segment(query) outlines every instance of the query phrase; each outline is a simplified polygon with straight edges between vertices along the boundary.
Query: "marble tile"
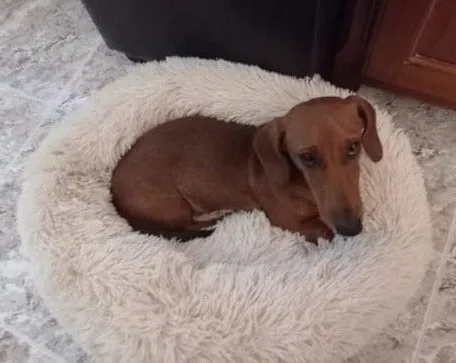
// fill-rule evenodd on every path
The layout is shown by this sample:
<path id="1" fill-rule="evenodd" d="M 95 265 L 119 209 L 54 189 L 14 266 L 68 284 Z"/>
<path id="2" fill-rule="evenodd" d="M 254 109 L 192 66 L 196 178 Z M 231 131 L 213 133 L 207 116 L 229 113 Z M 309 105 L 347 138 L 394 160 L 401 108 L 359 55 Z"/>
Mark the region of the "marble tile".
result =
<path id="1" fill-rule="evenodd" d="M 22 286 L 16 286 L 16 290 L 23 289 L 23 294 L 25 298 L 22 304 L 18 304 L 11 309 L 4 317 L 5 323 L 11 326 L 23 336 L 55 355 L 61 357 L 68 362 L 76 362 L 80 363 L 87 362 L 88 358 L 75 341 L 64 330 L 48 310 L 40 297 L 35 293 L 31 282 L 27 282 Z"/>
<path id="2" fill-rule="evenodd" d="M 33 0 L 25 3 L 13 11 L 2 24 L 0 31 L 0 82 L 8 84 L 38 98 L 53 102 L 57 98 L 74 74 L 76 69 L 99 41 L 100 37 L 97 32 L 81 2 L 73 0 Z"/>
<path id="3" fill-rule="evenodd" d="M 425 330 L 422 342 L 420 346 L 418 363 L 456 363 L 456 256 L 451 256 L 445 264 L 443 277 L 438 287 L 437 294 L 431 307 L 427 326 Z M 455 234 L 452 239 L 456 239 Z"/>
<path id="4" fill-rule="evenodd" d="M 395 121 L 398 126 L 405 129 L 410 137 L 416 150 L 425 149 L 428 145 L 430 150 L 440 151 L 449 146 L 455 146 L 456 136 L 453 132 L 456 128 L 456 111 L 446 109 L 420 102 L 418 100 L 405 97 L 399 97 L 393 94 L 377 89 L 367 87 L 363 87 L 360 91 L 361 95 L 365 96 L 384 108 L 394 116 Z"/>
<path id="5" fill-rule="evenodd" d="M 14 310 L 26 303 L 27 299 L 24 288 L 25 285 L 30 282 L 28 275 L 27 260 L 19 253 L 20 240 L 16 225 L 16 204 L 20 191 L 21 183 L 18 176 L 10 176 L 0 184 L 0 195 L 2 195 L 2 202 L 0 205 L 0 300 L 0 315 L 1 321 Z"/>
<path id="6" fill-rule="evenodd" d="M 451 222 L 454 217 L 456 208 L 454 201 L 445 206 L 441 206 L 445 204 L 444 202 L 440 205 L 436 203 L 431 204 L 431 213 L 433 228 L 433 233 L 434 245 L 438 251 L 438 253 L 442 253 L 446 243 Z"/>
<path id="7" fill-rule="evenodd" d="M 364 87 L 359 92 L 364 96 L 372 100 L 392 114 L 395 124 L 406 131 L 411 140 L 414 151 L 419 159 L 426 160 L 431 160 L 436 156 L 441 154 L 447 156 L 446 152 L 456 148 L 456 111 L 449 110 L 424 103 L 405 97 L 398 97 L 393 94 L 376 89 Z"/>
<path id="8" fill-rule="evenodd" d="M 126 58 L 122 53 L 108 49 L 106 45 L 102 42 L 98 47 L 91 58 L 85 63 L 80 76 L 74 85 L 67 99 L 63 100 L 61 107 L 66 112 L 70 112 L 74 109 L 80 107 L 86 101 L 87 97 L 123 75 L 127 73 L 128 69 L 136 65 Z"/>
<path id="9" fill-rule="evenodd" d="M 0 3 L 0 23 L 4 23 L 6 20 L 11 18 L 17 14 L 19 9 L 24 8 L 24 4 L 28 4 L 31 2 L 28 0 L 2 0 Z"/>
<path id="10" fill-rule="evenodd" d="M 46 114 L 46 105 L 41 102 L 32 101 L 32 100 L 16 96 L 0 91 L 0 169 L 3 170 L 9 165 L 21 148 L 34 131 L 43 121 L 43 115 Z"/>
<path id="11" fill-rule="evenodd" d="M 19 339 L 10 332 L 0 328 L 0 362 L 11 363 L 61 363 L 62 359 L 38 350 Z"/>
<path id="12" fill-rule="evenodd" d="M 10 333 L 0 328 L 0 362 L 27 362 L 30 355 L 30 348 L 28 345 L 21 342 L 17 339 Z"/>
<path id="13" fill-rule="evenodd" d="M 0 170 L 0 194 L 1 198 L 0 209 L 0 260 L 5 256 L 7 252 L 16 247 L 20 242 L 16 227 L 16 204 L 21 190 L 23 166 L 30 154 L 35 150 L 51 128 L 56 123 L 64 116 L 56 110 L 51 112 L 46 116 L 45 108 L 42 103 L 9 95 L 3 95 L 0 99 L 0 117 L 2 121 L 0 128 Z"/>
<path id="14" fill-rule="evenodd" d="M 0 262 L 8 258 L 7 253 L 14 248 L 19 245 L 20 241 L 16 226 L 16 205 L 18 196 L 19 196 L 21 184 L 19 177 L 13 177 L 9 176 L 4 176 L 0 182 L 0 193 L 1 197 L 0 210 Z"/>
<path id="15" fill-rule="evenodd" d="M 64 115 L 63 111 L 57 108 L 50 112 L 35 129 L 32 135 L 28 138 L 27 143 L 23 144 L 19 151 L 15 156 L 14 160 L 12 160 L 8 169 L 12 173 L 21 175 L 24 165 L 30 155 L 38 148 L 40 144 L 56 124 L 60 123 L 64 119 Z"/>
<path id="16" fill-rule="evenodd" d="M 16 228 L 16 205 L 22 183 L 22 167 L 29 153 L 36 147 L 38 138 L 42 139 L 49 126 L 56 118 L 56 113 L 52 112 L 46 117 L 46 106 L 42 103 L 3 93 L 0 98 L 0 115 L 2 122 L 0 128 L 0 170 L 0 193 L 1 197 L 0 210 L 0 261 L 6 256 L 9 251 L 19 245 L 19 237 Z"/>

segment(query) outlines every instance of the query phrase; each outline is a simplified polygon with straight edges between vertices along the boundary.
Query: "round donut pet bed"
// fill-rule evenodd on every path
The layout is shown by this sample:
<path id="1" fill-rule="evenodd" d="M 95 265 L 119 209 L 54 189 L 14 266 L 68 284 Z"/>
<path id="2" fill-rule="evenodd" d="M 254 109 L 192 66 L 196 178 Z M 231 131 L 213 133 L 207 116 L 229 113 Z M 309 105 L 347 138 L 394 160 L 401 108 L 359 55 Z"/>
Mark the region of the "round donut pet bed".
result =
<path id="1" fill-rule="evenodd" d="M 210 237 L 182 244 L 135 232 L 116 212 L 110 197 L 110 175 L 118 160 L 145 131 L 167 120 L 197 113 L 225 120 L 258 125 L 284 113 L 298 102 L 321 96 L 347 96 L 349 92 L 332 86 L 319 78 L 299 79 L 267 72 L 255 67 L 222 61 L 170 58 L 164 61 L 139 66 L 92 97 L 87 104 L 56 127 L 29 160 L 18 211 L 19 228 L 39 291 L 52 312 L 96 362 L 337 362 L 354 355 L 403 309 L 421 281 L 432 255 L 430 218 L 423 178 L 405 134 L 394 127 L 388 114 L 377 108 L 377 127 L 384 149 L 383 161 L 373 164 L 365 154 L 361 155 L 361 193 L 365 209 L 365 231 L 357 237 L 345 239 L 337 237 L 330 243 L 322 242 L 317 246 L 305 242 L 302 237 L 271 226 L 263 212 L 237 213 L 223 219 Z"/>

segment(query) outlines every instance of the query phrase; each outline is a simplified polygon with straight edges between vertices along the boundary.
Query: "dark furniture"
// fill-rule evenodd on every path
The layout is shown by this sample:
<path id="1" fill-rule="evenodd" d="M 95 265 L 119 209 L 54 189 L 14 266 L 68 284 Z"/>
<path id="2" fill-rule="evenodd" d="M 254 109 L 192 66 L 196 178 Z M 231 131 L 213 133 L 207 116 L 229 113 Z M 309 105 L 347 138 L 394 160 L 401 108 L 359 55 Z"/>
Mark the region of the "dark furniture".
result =
<path id="1" fill-rule="evenodd" d="M 194 0 L 82 0 L 108 47 L 124 53 L 133 61 L 159 60 L 171 55 L 226 59 L 232 61 L 257 65 L 265 69 L 300 77 L 317 73 L 340 86 L 356 89 L 359 85 L 372 26 L 375 22 L 377 0 Z"/>
<path id="2" fill-rule="evenodd" d="M 371 56 L 366 68 L 365 76 L 368 83 L 394 91 L 411 95 L 423 100 L 435 103 L 456 109 L 456 0 L 441 0 L 437 1 L 429 0 L 386 0 L 385 9 L 377 30 L 373 43 Z"/>

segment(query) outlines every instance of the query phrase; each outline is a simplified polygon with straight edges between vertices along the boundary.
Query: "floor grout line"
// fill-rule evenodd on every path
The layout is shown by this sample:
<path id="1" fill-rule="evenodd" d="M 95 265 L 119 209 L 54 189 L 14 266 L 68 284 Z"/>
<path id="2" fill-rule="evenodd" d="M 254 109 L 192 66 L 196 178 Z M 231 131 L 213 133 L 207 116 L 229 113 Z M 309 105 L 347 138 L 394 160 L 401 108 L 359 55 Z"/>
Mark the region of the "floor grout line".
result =
<path id="1" fill-rule="evenodd" d="M 33 349 L 42 355 L 49 357 L 58 362 L 65 363 L 65 360 L 60 356 L 48 349 L 37 343 L 32 339 L 28 336 L 19 331 L 14 327 L 8 324 L 4 322 L 0 322 L 0 328 L 1 328 L 11 334 L 16 338 L 26 343 Z"/>
<path id="2" fill-rule="evenodd" d="M 50 115 L 59 108 L 65 97 L 69 95 L 74 84 L 81 74 L 83 69 L 88 62 L 92 59 L 95 53 L 102 43 L 100 38 L 94 45 L 91 49 L 87 55 L 79 64 L 69 81 L 65 85 L 62 90 L 58 93 L 54 100 L 46 103 L 46 107 L 43 113 L 43 120 L 35 127 L 31 131 L 27 138 L 13 155 L 10 162 L 6 166 L 6 170 L 12 169 L 16 164 L 20 156 L 23 151 L 31 142 L 35 138 L 39 132 L 38 131 L 47 120 Z"/>
<path id="3" fill-rule="evenodd" d="M 3 92 L 9 93 L 16 97 L 36 102 L 46 104 L 48 103 L 46 101 L 42 99 L 29 94 L 17 88 L 5 83 L 1 83 L 0 86 L 0 91 Z"/>
<path id="4" fill-rule="evenodd" d="M 434 300 L 438 293 L 439 286 L 442 280 L 445 266 L 450 254 L 450 247 L 452 243 L 452 239 L 456 232 L 456 208 L 454 209 L 449 231 L 448 232 L 443 252 L 436 273 L 436 275 L 429 299 L 427 307 L 424 315 L 423 320 L 413 354 L 411 363 L 417 363 L 418 356 L 424 339 L 425 334 L 429 321 L 432 310 Z"/>
<path id="5" fill-rule="evenodd" d="M 93 46 L 90 47 L 88 53 L 80 63 L 74 72 L 72 77 L 70 79 L 65 85 L 61 91 L 57 96 L 54 102 L 50 102 L 50 105 L 53 106 L 53 110 L 57 109 L 61 105 L 64 100 L 64 97 L 69 95 L 76 82 L 80 77 L 84 68 L 88 63 L 93 58 L 95 53 L 98 49 L 102 43 L 102 39 L 98 39 Z"/>

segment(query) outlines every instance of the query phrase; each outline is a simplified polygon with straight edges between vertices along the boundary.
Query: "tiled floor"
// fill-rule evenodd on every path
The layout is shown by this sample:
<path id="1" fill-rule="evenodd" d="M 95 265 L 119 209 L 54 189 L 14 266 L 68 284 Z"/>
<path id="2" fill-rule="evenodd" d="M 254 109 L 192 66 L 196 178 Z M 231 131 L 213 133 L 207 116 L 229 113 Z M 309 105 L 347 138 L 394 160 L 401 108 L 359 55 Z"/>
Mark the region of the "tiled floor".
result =
<path id="1" fill-rule="evenodd" d="M 90 92 L 119 76 L 130 63 L 121 55 L 107 49 L 78 0 L 0 0 L 0 147 L 0 297 L 0 362 L 87 362 L 85 355 L 52 317 L 34 292 L 30 278 L 26 271 L 26 262 L 19 251 L 20 243 L 15 227 L 15 202 L 20 191 L 22 166 L 24 161 L 55 123 L 65 114 L 81 104 Z M 421 287 L 406 311 L 356 356 L 350 362 L 373 362 L 456 363 L 456 113 L 365 87 L 361 92 L 393 112 L 397 123 L 406 130 L 411 137 L 417 157 L 424 169 L 432 207 L 435 232 L 434 244 L 437 255 Z"/>

